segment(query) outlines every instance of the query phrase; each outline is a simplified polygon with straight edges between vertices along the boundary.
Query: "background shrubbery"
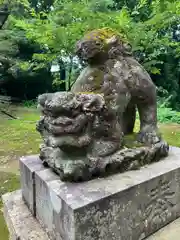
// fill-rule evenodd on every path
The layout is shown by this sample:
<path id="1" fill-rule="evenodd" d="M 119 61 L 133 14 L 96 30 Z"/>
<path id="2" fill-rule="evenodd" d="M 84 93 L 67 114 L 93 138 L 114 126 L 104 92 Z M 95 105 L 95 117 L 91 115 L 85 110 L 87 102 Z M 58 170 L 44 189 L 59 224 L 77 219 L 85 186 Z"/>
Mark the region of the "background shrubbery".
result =
<path id="1" fill-rule="evenodd" d="M 10 0 L 9 5 L 11 13 L 6 23 L 0 33 L 0 89 L 1 93 L 18 97 L 22 99 L 34 99 L 39 93 L 50 91 L 69 90 L 71 85 L 78 75 L 80 70 L 80 66 L 74 55 L 74 46 L 77 40 L 81 38 L 85 32 L 89 31 L 96 28 L 109 27 L 126 37 L 133 47 L 134 56 L 140 61 L 151 75 L 152 79 L 159 89 L 158 94 L 161 99 L 167 99 L 170 95 L 171 97 L 168 101 L 168 107 L 165 111 L 169 111 L 170 115 L 174 115 L 173 109 L 180 109 L 180 24 L 180 2 L 177 0 L 135 0 L 129 1 L 103 0 L 73 0 L 64 0 L 60 1 L 56 0 Z M 52 64 L 59 65 L 59 71 L 55 74 L 50 71 Z M 8 0 L 0 0 L 3 5 Z M 165 108 L 160 107 L 160 111 Z"/>
<path id="2" fill-rule="evenodd" d="M 172 109 L 173 108 L 163 107 L 159 107 L 158 110 L 158 121 L 162 123 L 176 123 L 180 124 L 180 112 L 178 112 Z"/>

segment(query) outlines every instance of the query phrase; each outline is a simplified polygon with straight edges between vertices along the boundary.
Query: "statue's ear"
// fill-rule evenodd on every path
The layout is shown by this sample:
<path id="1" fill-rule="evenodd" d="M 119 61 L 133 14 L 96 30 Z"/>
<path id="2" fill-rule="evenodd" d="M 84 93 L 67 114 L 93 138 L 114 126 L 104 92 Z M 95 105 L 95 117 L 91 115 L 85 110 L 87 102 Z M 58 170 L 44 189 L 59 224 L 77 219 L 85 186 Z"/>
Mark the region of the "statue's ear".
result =
<path id="1" fill-rule="evenodd" d="M 83 107 L 83 111 L 96 112 L 101 111 L 103 108 L 105 104 L 105 102 L 103 96 L 104 95 L 98 94 L 93 94 L 84 102 Z"/>

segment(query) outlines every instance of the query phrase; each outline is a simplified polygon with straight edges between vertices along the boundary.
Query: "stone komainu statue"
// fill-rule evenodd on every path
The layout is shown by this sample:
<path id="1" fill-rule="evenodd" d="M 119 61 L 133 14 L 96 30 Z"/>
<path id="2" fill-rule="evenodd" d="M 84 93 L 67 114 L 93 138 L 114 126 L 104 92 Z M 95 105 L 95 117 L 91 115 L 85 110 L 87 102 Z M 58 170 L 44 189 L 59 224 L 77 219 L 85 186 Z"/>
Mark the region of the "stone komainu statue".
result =
<path id="1" fill-rule="evenodd" d="M 103 176 L 107 173 L 121 172 L 137 168 L 146 164 L 159 160 L 163 157 L 167 156 L 169 148 L 167 143 L 162 140 L 157 128 L 156 88 L 148 74 L 140 64 L 133 58 L 130 46 L 124 42 L 110 30 L 103 29 L 94 31 L 88 34 L 81 40 L 77 44 L 77 54 L 82 61 L 88 65 L 82 72 L 72 88 L 72 92 L 59 92 L 52 94 L 44 94 L 39 97 L 38 101 L 42 114 L 41 118 L 37 125 L 37 129 L 43 137 L 44 142 L 41 147 L 40 157 L 46 165 L 50 167 L 59 174 L 61 179 L 71 181 L 88 180 L 95 176 Z M 137 107 L 140 117 L 140 131 L 138 135 L 138 141 L 144 144 L 143 146 L 135 147 L 125 147 L 124 142 L 124 135 L 132 133 L 134 126 Z"/>
<path id="2" fill-rule="evenodd" d="M 81 40 L 77 44 L 77 54 L 82 61 L 87 63 L 88 65 L 82 72 L 72 88 L 72 92 L 86 92 L 103 93 L 106 103 L 115 110 L 124 134 L 132 133 L 134 127 L 136 112 L 136 108 L 138 109 L 141 123 L 139 136 L 138 137 L 140 142 L 147 143 L 157 143 L 160 139 L 157 129 L 157 116 L 156 93 L 156 88 L 146 70 L 133 58 L 130 45 L 129 45 L 124 42 L 110 30 L 103 29 L 93 31 L 88 34 Z"/>

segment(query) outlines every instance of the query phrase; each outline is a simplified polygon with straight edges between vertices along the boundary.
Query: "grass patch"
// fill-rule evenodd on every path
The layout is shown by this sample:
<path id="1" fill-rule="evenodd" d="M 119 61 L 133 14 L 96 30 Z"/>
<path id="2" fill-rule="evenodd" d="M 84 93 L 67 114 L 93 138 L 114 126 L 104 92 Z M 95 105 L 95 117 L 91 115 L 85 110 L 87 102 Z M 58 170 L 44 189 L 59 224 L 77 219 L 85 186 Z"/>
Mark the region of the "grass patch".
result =
<path id="1" fill-rule="evenodd" d="M 160 126 L 160 130 L 164 139 L 170 144 L 168 145 L 177 146 L 175 147 L 180 147 L 180 125 L 178 124 L 174 124 L 168 123 L 170 124 L 161 124 Z"/>
<path id="2" fill-rule="evenodd" d="M 37 154 L 38 152 L 39 145 L 41 141 L 40 135 L 36 131 L 35 127 L 36 123 L 39 118 L 39 114 L 35 108 L 28 108 L 20 106 L 6 106 L 5 110 L 9 113 L 18 118 L 18 119 L 14 120 L 10 119 L 4 114 L 0 114 L 0 133 L 1 131 L 0 140 L 0 197 L 7 192 L 13 191 L 20 188 L 19 175 L 11 172 L 18 172 L 18 158 L 24 155 Z M 2 210 L 0 213 L 0 239 L 7 240 L 9 239 L 8 232 L 4 219 Z M 7 170 L 3 167 L 10 165 L 9 172 L 3 172 L 2 169 Z M 2 209 L 2 202 L 0 199 L 0 209 Z"/>
<path id="3" fill-rule="evenodd" d="M 1 131 L 0 140 L 0 164 L 4 164 L 10 161 L 17 160 L 19 156 L 37 153 L 41 139 L 39 133 L 35 130 L 36 123 L 39 117 L 39 113 L 37 112 L 35 108 L 29 109 L 30 108 L 16 107 L 15 109 L 14 105 L 12 108 L 7 110 L 9 112 L 14 116 L 18 117 L 18 119 L 9 119 L 4 115 L 0 114 L 0 133 Z"/>

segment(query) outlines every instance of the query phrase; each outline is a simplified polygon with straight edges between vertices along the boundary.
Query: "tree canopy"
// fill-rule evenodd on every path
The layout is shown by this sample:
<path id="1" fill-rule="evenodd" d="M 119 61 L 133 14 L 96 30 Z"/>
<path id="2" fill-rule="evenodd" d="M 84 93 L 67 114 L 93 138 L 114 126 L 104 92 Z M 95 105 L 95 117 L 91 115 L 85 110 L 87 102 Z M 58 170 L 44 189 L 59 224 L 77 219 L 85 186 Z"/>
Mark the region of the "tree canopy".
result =
<path id="1" fill-rule="evenodd" d="M 108 27 L 125 37 L 131 44 L 133 48 L 134 55 L 144 66 L 151 75 L 154 81 L 158 87 L 160 96 L 171 95 L 171 104 L 177 108 L 180 101 L 180 38 L 180 2 L 177 0 L 138 0 L 134 1 L 98 0 L 64 0 L 60 1 L 56 0 L 25 0 L 21 1 L 17 0 L 11 0 L 11 14 L 4 30 L 0 35 L 0 41 L 4 41 L 3 35 L 9 34 L 10 38 L 6 39 L 6 46 L 3 51 L 0 48 L 0 56 L 4 54 L 14 61 L 11 67 L 8 68 L 18 81 L 18 74 L 32 76 L 42 71 L 50 71 L 50 65 L 54 62 L 65 66 L 68 73 L 66 77 L 71 82 L 75 80 L 79 67 L 76 59 L 74 55 L 74 48 L 76 41 L 80 39 L 85 33 L 94 29 Z M 53 82 L 56 90 L 57 85 L 61 83 L 60 79 L 53 76 L 54 80 Z M 11 44 L 13 53 L 7 52 L 10 48 L 8 44 Z M 18 8 L 22 11 L 17 10 Z"/>

